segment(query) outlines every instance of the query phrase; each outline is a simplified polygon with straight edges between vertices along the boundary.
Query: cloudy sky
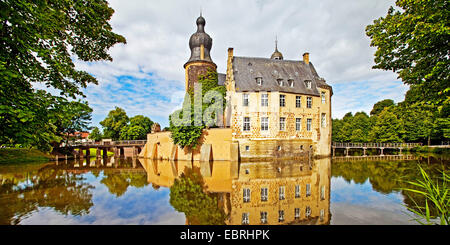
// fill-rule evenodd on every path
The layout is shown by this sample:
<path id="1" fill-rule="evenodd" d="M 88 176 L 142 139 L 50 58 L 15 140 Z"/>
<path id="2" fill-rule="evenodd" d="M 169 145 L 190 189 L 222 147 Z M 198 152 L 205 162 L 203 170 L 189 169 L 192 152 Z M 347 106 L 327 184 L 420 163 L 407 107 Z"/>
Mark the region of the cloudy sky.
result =
<path id="1" fill-rule="evenodd" d="M 183 99 L 185 75 L 183 65 L 190 56 L 188 42 L 190 35 L 196 31 L 195 21 L 201 9 L 206 20 L 206 31 L 213 39 L 211 57 L 218 66 L 218 71 L 224 73 L 226 68 L 227 47 L 233 47 L 235 56 L 268 57 L 273 53 L 275 36 L 278 36 L 278 47 L 286 60 L 301 60 L 304 52 L 310 52 L 310 59 L 321 77 L 325 78 L 333 88 L 332 108 L 333 118 L 341 118 L 347 112 L 370 111 L 375 102 L 388 98 L 398 102 L 403 100 L 407 87 L 390 71 L 372 70 L 374 48 L 369 47 L 370 41 L 365 34 L 365 27 L 378 17 L 385 16 L 389 7 L 394 4 L 394 0 L 324 0 L 320 1 L 306 0 L 280 0 L 276 1 L 262 0 L 233 0 L 221 1 L 217 0 L 163 1 L 135 0 L 108 0 L 115 12 L 111 20 L 114 31 L 127 39 L 127 44 L 114 46 L 110 51 L 114 62 L 76 63 L 77 67 L 93 74 L 99 81 L 99 85 L 91 85 L 84 91 L 93 110 L 93 125 L 98 126 L 100 121 L 116 106 L 122 107 L 130 117 L 139 114 L 146 115 L 163 126 L 168 126 L 168 115 L 178 107 Z"/>

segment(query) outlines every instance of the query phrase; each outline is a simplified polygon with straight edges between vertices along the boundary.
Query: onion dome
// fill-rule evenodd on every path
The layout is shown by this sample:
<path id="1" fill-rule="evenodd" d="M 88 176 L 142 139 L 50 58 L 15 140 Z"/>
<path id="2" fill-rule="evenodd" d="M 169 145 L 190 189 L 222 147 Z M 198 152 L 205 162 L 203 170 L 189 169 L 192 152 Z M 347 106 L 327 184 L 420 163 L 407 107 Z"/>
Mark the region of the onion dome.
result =
<path id="1" fill-rule="evenodd" d="M 186 62 L 188 63 L 194 61 L 204 61 L 213 62 L 210 56 L 210 52 L 212 45 L 212 38 L 206 33 L 205 33 L 204 29 L 206 22 L 204 18 L 200 15 L 200 17 L 198 17 L 196 21 L 197 27 L 197 31 L 193 34 L 191 36 L 189 42 L 189 46 L 191 50 L 191 54 L 190 59 Z M 201 46 L 203 46 L 203 54 L 202 56 L 202 51 Z"/>

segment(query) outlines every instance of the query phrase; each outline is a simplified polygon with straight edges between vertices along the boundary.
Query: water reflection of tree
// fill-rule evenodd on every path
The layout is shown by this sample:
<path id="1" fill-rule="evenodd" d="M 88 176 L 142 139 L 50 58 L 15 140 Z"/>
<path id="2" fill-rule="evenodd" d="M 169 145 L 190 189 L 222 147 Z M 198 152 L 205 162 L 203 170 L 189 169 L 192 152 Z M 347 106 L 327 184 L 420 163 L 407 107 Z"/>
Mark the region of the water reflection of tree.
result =
<path id="1" fill-rule="evenodd" d="M 92 197 L 90 189 L 94 187 L 86 183 L 81 175 L 72 174 L 59 169 L 54 165 L 48 165 L 36 172 L 30 173 L 30 177 L 23 181 L 17 181 L 13 178 L 3 179 L 3 183 L 0 186 L 0 207 L 2 207 L 0 214 L 0 224 L 17 224 L 31 213 L 41 207 L 49 207 L 64 215 L 83 215 L 89 213 L 89 209 L 93 206 Z"/>
<path id="2" fill-rule="evenodd" d="M 218 195 L 213 193 L 208 193 L 203 179 L 199 171 L 199 169 L 194 167 L 193 169 L 189 168 L 185 169 L 180 178 L 176 179 L 170 189 L 170 203 L 177 211 L 185 213 L 188 222 L 192 225 L 225 225 L 225 214 L 223 210 L 219 208 Z"/>
<path id="3" fill-rule="evenodd" d="M 332 177 L 341 177 L 348 182 L 353 181 L 358 184 L 362 184 L 369 180 L 374 190 L 384 194 L 400 191 L 405 199 L 403 201 L 407 207 L 415 209 L 415 202 L 420 205 L 425 205 L 425 199 L 423 196 L 410 192 L 406 193 L 400 190 L 402 188 L 413 188 L 415 187 L 405 182 L 408 181 L 414 181 L 421 178 L 417 166 L 418 162 L 410 161 L 354 161 L 350 162 L 333 162 L 332 167 Z M 420 166 L 434 178 L 436 178 L 441 175 L 439 171 L 445 171 L 445 165 L 439 164 L 420 164 Z M 431 208 L 432 215 L 437 212 Z"/>
<path id="4" fill-rule="evenodd" d="M 104 174 L 105 177 L 100 182 L 105 185 L 108 189 L 110 193 L 115 195 L 118 197 L 122 196 L 127 190 L 129 186 L 140 188 L 144 187 L 144 186 L 148 185 L 147 178 L 146 174 L 142 173 L 122 172 L 123 173 L 111 172 L 111 173 L 106 171 Z"/>

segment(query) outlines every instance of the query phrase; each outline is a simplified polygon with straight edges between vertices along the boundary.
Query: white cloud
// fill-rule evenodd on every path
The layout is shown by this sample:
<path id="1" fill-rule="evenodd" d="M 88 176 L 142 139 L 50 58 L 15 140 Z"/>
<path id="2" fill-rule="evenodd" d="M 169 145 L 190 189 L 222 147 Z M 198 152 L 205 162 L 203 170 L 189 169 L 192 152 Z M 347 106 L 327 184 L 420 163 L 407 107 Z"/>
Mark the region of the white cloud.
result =
<path id="1" fill-rule="evenodd" d="M 137 0 L 129 1 L 111 0 L 110 5 L 115 11 L 111 21 L 114 31 L 124 36 L 127 40 L 127 45 L 115 45 L 110 51 L 114 60 L 110 62 L 85 63 L 77 62 L 77 66 L 95 75 L 99 80 L 99 86 L 89 86 L 86 92 L 87 98 L 94 107 L 94 114 L 106 116 L 107 112 L 116 105 L 121 107 L 131 114 L 145 114 L 167 126 L 167 117 L 178 105 L 183 96 L 185 75 L 183 65 L 191 55 L 188 45 L 189 36 L 196 31 L 195 21 L 201 8 L 206 21 L 206 31 L 213 39 L 212 58 L 218 66 L 218 72 L 225 72 L 227 51 L 227 47 L 233 47 L 237 56 L 269 57 L 274 49 L 274 39 L 277 34 L 279 43 L 278 47 L 286 59 L 299 60 L 304 52 L 308 52 L 320 76 L 324 77 L 331 85 L 349 84 L 348 88 L 334 89 L 333 110 L 334 116 L 343 116 L 344 111 L 367 110 L 382 97 L 394 96 L 396 100 L 401 100 L 405 89 L 397 79 L 395 73 L 372 69 L 374 48 L 369 47 L 370 41 L 365 34 L 365 27 L 375 19 L 386 15 L 389 6 L 394 5 L 394 1 L 351 0 L 301 1 L 296 0 L 274 1 L 261 0 L 247 1 L 214 1 L 155 1 Z M 356 100 L 363 99 L 367 94 L 374 98 L 369 103 L 361 104 Z M 117 77 L 132 77 L 128 83 L 135 90 L 127 91 L 129 87 L 124 87 L 125 80 Z M 180 95 L 180 99 L 173 98 Z"/>

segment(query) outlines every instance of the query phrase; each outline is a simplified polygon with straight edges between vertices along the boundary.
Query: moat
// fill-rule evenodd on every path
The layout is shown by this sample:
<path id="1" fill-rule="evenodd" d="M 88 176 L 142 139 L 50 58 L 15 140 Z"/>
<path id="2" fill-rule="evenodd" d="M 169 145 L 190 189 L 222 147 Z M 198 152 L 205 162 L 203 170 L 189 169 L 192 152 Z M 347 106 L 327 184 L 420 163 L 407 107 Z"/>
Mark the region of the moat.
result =
<path id="1" fill-rule="evenodd" d="M 158 161 L 130 158 L 114 158 L 40 163 L 13 163 L 0 165 L 0 224 L 186 224 L 321 224 L 330 225 L 349 224 L 405 224 L 418 225 L 407 208 L 413 205 L 411 198 L 399 188 L 407 187 L 404 181 L 419 179 L 418 164 L 434 177 L 440 176 L 439 171 L 448 171 L 450 161 L 448 156 L 409 156 L 404 158 L 366 159 L 325 158 L 306 163 L 292 161 L 235 163 L 229 162 L 213 162 L 209 174 L 202 171 L 197 163 Z M 417 201 L 421 201 L 419 197 L 411 196 Z M 180 175 L 183 181 L 175 181 Z"/>

